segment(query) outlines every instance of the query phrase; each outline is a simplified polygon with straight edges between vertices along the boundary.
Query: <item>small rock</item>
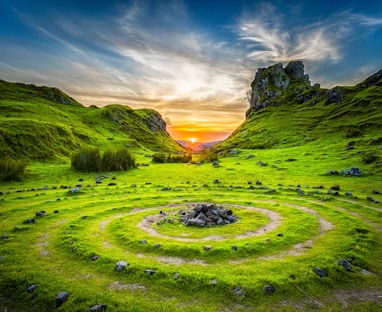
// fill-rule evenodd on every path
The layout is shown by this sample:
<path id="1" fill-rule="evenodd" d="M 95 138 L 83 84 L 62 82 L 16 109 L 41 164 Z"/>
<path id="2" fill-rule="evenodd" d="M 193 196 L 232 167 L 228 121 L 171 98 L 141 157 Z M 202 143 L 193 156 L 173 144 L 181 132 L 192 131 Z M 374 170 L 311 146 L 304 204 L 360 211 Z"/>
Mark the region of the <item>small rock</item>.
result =
<path id="1" fill-rule="evenodd" d="M 57 308 L 63 304 L 68 298 L 69 297 L 69 293 L 65 291 L 60 291 L 62 292 L 59 292 L 56 298 L 56 308 Z"/>
<path id="2" fill-rule="evenodd" d="M 213 181 L 215 184 L 219 184 L 220 182 L 220 180 L 216 179 Z"/>
<path id="3" fill-rule="evenodd" d="M 9 237 L 9 236 L 4 234 L 4 235 L 1 236 L 0 239 L 8 239 Z"/>
<path id="4" fill-rule="evenodd" d="M 379 194 L 381 193 L 377 190 L 375 189 L 371 192 L 374 194 Z"/>
<path id="5" fill-rule="evenodd" d="M 318 276 L 322 278 L 323 277 L 327 277 L 327 273 L 322 269 L 318 267 L 314 268 L 313 270 Z"/>
<path id="6" fill-rule="evenodd" d="M 236 287 L 233 289 L 233 292 L 237 295 L 235 296 L 242 297 L 245 295 L 245 294 L 241 286 L 240 285 Z"/>
<path id="7" fill-rule="evenodd" d="M 179 280 L 180 274 L 179 273 L 175 273 L 173 276 L 173 279 L 177 280 L 178 278 Z"/>
<path id="8" fill-rule="evenodd" d="M 281 237 L 283 237 L 283 233 L 277 233 L 276 236 Z"/>
<path id="9" fill-rule="evenodd" d="M 370 202 L 374 202 L 374 198 L 371 196 L 367 196 L 367 200 L 372 201 Z"/>
<path id="10" fill-rule="evenodd" d="M 27 292 L 29 293 L 33 293 L 33 291 L 40 285 L 36 284 L 34 284 L 32 285 L 27 288 Z"/>
<path id="11" fill-rule="evenodd" d="M 146 269 L 144 272 L 149 275 L 150 275 L 150 276 L 155 274 L 156 272 L 156 270 L 150 269 Z"/>
<path id="12" fill-rule="evenodd" d="M 218 281 L 217 279 L 212 279 L 210 282 L 211 285 L 216 285 Z"/>
<path id="13" fill-rule="evenodd" d="M 60 212 L 58 210 L 54 210 L 55 215 L 56 214 Z"/>
<path id="14" fill-rule="evenodd" d="M 351 265 L 348 261 L 344 259 L 341 259 L 337 261 L 338 266 L 339 265 L 342 265 L 346 271 L 351 271 Z"/>
<path id="15" fill-rule="evenodd" d="M 23 224 L 30 224 L 35 223 L 35 219 L 34 218 L 30 218 L 25 220 L 24 219 Z"/>
<path id="16" fill-rule="evenodd" d="M 333 187 L 332 185 L 330 189 L 335 191 L 339 191 L 340 190 L 340 186 L 338 185 L 334 185 Z"/>
<path id="17" fill-rule="evenodd" d="M 271 294 L 275 292 L 275 288 L 271 285 L 265 285 L 263 288 L 264 293 Z"/>
<path id="18" fill-rule="evenodd" d="M 210 246 L 204 246 L 203 249 L 205 251 L 209 251 L 213 248 Z"/>
<path id="19" fill-rule="evenodd" d="M 77 186 L 73 188 L 68 191 L 70 193 L 78 193 L 80 191 L 80 187 Z"/>
<path id="20" fill-rule="evenodd" d="M 154 247 L 157 248 L 161 248 L 163 246 L 160 244 L 155 244 Z"/>
<path id="21" fill-rule="evenodd" d="M 38 211 L 40 212 L 36 212 L 35 216 L 36 214 L 36 217 L 41 217 L 46 215 L 45 211 Z"/>
<path id="22" fill-rule="evenodd" d="M 235 245 L 231 247 L 231 251 L 232 250 L 236 251 L 237 249 L 237 245 L 236 247 Z"/>
<path id="23" fill-rule="evenodd" d="M 99 257 L 98 255 L 95 255 L 90 258 L 93 262 L 94 261 L 100 258 Z"/>
<path id="24" fill-rule="evenodd" d="M 106 311 L 107 307 L 106 305 L 102 304 L 98 304 L 96 305 L 95 305 L 89 308 L 89 312 L 101 312 Z"/>
<path id="25" fill-rule="evenodd" d="M 145 240 L 141 240 L 140 243 L 143 244 L 147 244 L 147 241 Z"/>
<path id="26" fill-rule="evenodd" d="M 297 191 L 298 195 L 305 195 L 305 192 L 303 190 L 299 189 Z"/>
<path id="27" fill-rule="evenodd" d="M 128 265 L 129 264 L 125 261 L 121 261 L 123 260 L 119 261 L 115 264 L 115 269 L 117 272 L 121 272 L 121 271 L 125 270 Z"/>

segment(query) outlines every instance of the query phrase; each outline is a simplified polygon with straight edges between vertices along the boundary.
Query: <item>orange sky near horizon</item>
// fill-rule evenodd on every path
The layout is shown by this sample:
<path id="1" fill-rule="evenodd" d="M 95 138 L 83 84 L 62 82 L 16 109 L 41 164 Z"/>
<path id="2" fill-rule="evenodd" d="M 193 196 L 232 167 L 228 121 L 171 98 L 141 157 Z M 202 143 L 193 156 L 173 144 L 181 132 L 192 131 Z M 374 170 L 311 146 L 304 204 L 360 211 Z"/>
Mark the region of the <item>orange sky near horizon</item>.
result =
<path id="1" fill-rule="evenodd" d="M 223 140 L 229 137 L 230 135 L 235 129 L 231 131 L 200 131 L 189 129 L 191 130 L 179 130 L 174 127 L 168 126 L 167 129 L 168 133 L 176 140 L 182 140 L 191 142 L 192 139 L 195 139 L 195 142 L 200 143 L 219 141 Z"/>

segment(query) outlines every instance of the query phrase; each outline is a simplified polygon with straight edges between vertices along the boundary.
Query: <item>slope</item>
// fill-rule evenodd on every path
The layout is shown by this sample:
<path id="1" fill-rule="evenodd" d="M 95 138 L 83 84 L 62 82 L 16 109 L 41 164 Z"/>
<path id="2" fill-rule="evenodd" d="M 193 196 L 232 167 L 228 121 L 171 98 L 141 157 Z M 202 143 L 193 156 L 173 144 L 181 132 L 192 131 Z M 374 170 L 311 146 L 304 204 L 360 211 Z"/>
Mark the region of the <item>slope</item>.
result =
<path id="1" fill-rule="evenodd" d="M 56 88 L 43 87 L 18 83 L 0 81 L 0 155 L 33 160 L 57 159 L 70 156 L 76 149 L 86 146 L 98 146 L 102 149 L 111 146 L 129 146 L 133 149 L 168 151 L 179 151 L 183 148 L 172 139 L 166 130 L 166 125 L 158 112 L 148 109 L 140 109 L 134 110 L 129 107 L 120 105 L 111 105 L 101 108 L 93 107 L 86 107 Z"/>
<path id="2" fill-rule="evenodd" d="M 307 152 L 314 152 L 318 150 L 337 150 L 335 157 L 351 158 L 354 164 L 365 164 L 373 166 L 380 170 L 382 153 L 382 70 L 356 86 L 338 87 L 329 90 L 321 88 L 318 84 L 310 87 L 309 76 L 304 74 L 302 62 L 292 62 L 292 68 L 299 67 L 292 72 L 286 70 L 291 63 L 284 69 L 280 63 L 258 71 L 252 85 L 250 107 L 247 113 L 247 118 L 239 128 L 235 130 L 229 138 L 214 148 L 220 151 L 230 149 L 277 149 L 304 146 Z"/>

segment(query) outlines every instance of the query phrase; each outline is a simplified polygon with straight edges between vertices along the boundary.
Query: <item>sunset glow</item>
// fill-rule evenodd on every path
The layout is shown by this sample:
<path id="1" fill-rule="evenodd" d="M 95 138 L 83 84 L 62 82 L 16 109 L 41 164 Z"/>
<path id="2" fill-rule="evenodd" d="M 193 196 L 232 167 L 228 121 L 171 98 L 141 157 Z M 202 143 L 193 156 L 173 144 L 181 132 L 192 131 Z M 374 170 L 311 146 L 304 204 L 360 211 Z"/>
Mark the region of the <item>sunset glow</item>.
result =
<path id="1" fill-rule="evenodd" d="M 193 144 L 197 142 L 199 140 L 196 138 L 190 138 L 189 141 Z"/>
<path id="2" fill-rule="evenodd" d="M 167 123 L 167 130 L 174 139 L 186 141 L 196 137 L 198 142 L 206 142 L 224 140 L 243 122 L 248 106 L 248 92 L 257 69 L 277 63 L 286 63 L 292 60 L 303 60 L 311 81 L 326 88 L 338 85 L 353 85 L 376 71 L 380 67 L 382 44 L 382 15 L 380 1 L 370 0 L 366 5 L 360 1 L 332 1 L 329 6 L 312 1 L 265 1 L 251 0 L 221 1 L 218 6 L 214 1 L 175 0 L 171 1 L 128 1 L 92 2 L 92 6 L 85 1 L 50 1 L 36 2 L 16 0 L 5 1 L 0 11 L 0 19 L 4 27 L 0 27 L 0 78 L 5 80 L 57 87 L 86 106 L 95 105 L 99 107 L 111 104 L 127 105 L 134 109 L 149 108 L 158 111 Z"/>

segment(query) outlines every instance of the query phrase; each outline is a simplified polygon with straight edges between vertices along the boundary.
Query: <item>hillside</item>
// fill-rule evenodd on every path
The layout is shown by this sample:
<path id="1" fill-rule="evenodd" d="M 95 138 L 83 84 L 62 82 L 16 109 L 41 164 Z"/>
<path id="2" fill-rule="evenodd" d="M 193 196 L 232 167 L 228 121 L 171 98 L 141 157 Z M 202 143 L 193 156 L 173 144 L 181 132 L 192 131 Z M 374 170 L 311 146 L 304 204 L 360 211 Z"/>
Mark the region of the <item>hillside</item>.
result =
<path id="1" fill-rule="evenodd" d="M 161 116 L 156 111 L 148 109 L 140 109 L 134 110 L 129 107 L 120 105 L 111 105 L 101 108 L 93 107 L 86 107 L 56 88 L 0 81 L 0 155 L 36 160 L 56 159 L 69 156 L 80 147 L 89 146 L 98 146 L 102 149 L 111 146 L 128 146 L 134 149 L 139 149 L 155 151 L 179 151 L 183 148 L 166 132 L 166 125 Z"/>
<path id="2" fill-rule="evenodd" d="M 228 139 L 216 146 L 216 150 L 239 149 L 272 149 L 287 148 L 295 146 L 306 146 L 307 150 L 324 152 L 328 150 L 336 150 L 336 157 L 351 158 L 355 164 L 362 163 L 380 167 L 382 152 L 382 70 L 354 86 L 338 86 L 332 89 L 321 88 L 319 84 L 310 85 L 309 76 L 304 73 L 304 66 L 302 62 L 297 61 L 290 63 L 284 68 L 279 64 L 259 69 L 251 85 L 250 98 L 250 106 L 246 114 L 247 118 L 232 134 Z"/>

